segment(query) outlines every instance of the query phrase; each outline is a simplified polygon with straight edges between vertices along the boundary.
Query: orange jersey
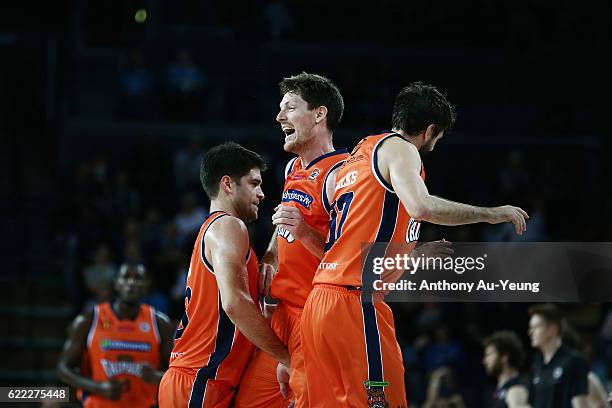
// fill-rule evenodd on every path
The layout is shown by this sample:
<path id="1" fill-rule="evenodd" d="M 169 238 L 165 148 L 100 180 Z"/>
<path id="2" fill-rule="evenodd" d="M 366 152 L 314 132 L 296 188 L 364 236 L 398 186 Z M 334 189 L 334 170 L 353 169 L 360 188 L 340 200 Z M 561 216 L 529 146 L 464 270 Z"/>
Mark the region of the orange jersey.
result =
<path id="1" fill-rule="evenodd" d="M 333 207 L 330 212 L 330 224 L 325 256 L 318 267 L 313 284 L 326 284 L 355 287 L 365 287 L 378 278 L 369 271 L 362 275 L 362 262 L 362 252 L 368 243 L 385 242 L 406 244 L 405 250 L 410 251 L 414 248 L 419 235 L 420 223 L 411 218 L 388 182 L 383 179 L 377 165 L 377 150 L 382 143 L 391 137 L 402 137 L 394 132 L 365 137 L 356 146 L 338 172 L 336 179 L 336 187 L 333 199 Z M 425 178 L 424 170 L 421 165 L 421 178 Z"/>
<path id="2" fill-rule="evenodd" d="M 156 406 L 157 385 L 147 383 L 140 377 L 143 364 L 148 364 L 156 369 L 160 369 L 160 337 L 154 308 L 148 305 L 142 304 L 136 320 L 119 320 L 109 303 L 95 305 L 92 323 L 87 339 L 87 352 L 88 364 L 91 376 L 94 381 L 101 382 L 111 379 L 125 381 L 125 390 L 120 400 L 116 401 L 111 401 L 98 395 L 84 395 L 84 407 L 133 407 L 138 406 L 147 407 Z"/>
<path id="3" fill-rule="evenodd" d="M 213 268 L 205 256 L 205 234 L 213 222 L 229 214 L 218 211 L 210 214 L 203 224 L 196 239 L 187 279 L 185 301 L 185 312 L 178 326 L 170 359 L 170 368 L 176 368 L 196 376 L 192 392 L 192 400 L 204 397 L 208 380 L 214 380 L 232 388 L 236 386 L 255 349 L 253 345 L 239 332 L 222 308 L 219 290 Z M 258 260 L 253 250 L 250 248 L 244 259 L 247 266 L 249 291 L 254 302 L 258 305 Z"/>
<path id="4" fill-rule="evenodd" d="M 303 168 L 301 160 L 297 157 L 290 161 L 285 172 L 285 180 L 282 198 L 283 204 L 294 206 L 300 210 L 304 219 L 310 226 L 323 235 L 327 235 L 329 224 L 329 214 L 331 201 L 327 195 L 325 186 L 329 173 L 339 167 L 348 156 L 348 152 L 343 148 L 318 157 L 307 166 Z M 277 242 L 278 246 L 278 270 L 272 282 L 271 295 L 276 298 L 288 304 L 302 308 L 312 288 L 313 277 L 320 260 L 283 228 L 278 228 Z"/>

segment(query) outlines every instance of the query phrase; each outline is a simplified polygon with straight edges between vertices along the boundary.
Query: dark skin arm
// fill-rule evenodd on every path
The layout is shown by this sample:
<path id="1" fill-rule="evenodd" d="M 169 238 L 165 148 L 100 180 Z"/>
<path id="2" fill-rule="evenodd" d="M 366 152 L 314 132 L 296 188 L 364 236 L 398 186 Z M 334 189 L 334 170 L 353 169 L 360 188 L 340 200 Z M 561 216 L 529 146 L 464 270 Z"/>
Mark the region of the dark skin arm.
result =
<path id="1" fill-rule="evenodd" d="M 87 377 L 82 376 L 80 372 L 81 359 L 87 348 L 87 337 L 92 321 L 92 313 L 77 316 L 71 325 L 69 329 L 68 337 L 64 345 L 57 367 L 57 373 L 59 378 L 70 386 L 81 389 L 92 394 L 100 395 L 111 400 L 119 400 L 123 391 L 123 384 L 115 380 L 110 380 L 102 382 L 97 382 Z"/>
<path id="2" fill-rule="evenodd" d="M 148 364 L 143 365 L 141 376 L 146 382 L 154 384 L 159 384 L 164 373 L 168 367 L 169 359 L 173 346 L 173 336 L 175 328 L 168 317 L 164 314 L 158 311 L 156 314 L 157 325 L 159 329 L 160 339 L 160 364 L 161 370 L 157 370 Z"/>

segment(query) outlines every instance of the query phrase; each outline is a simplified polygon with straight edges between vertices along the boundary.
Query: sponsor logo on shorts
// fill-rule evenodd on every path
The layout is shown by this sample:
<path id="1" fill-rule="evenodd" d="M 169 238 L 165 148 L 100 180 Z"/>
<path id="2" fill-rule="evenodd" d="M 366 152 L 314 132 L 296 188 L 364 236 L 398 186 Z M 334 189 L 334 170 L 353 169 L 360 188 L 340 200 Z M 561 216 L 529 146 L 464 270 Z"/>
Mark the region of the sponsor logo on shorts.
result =
<path id="1" fill-rule="evenodd" d="M 320 262 L 318 269 L 329 270 L 336 270 L 338 263 L 336 262 L 331 263 L 329 262 Z"/>
<path id="2" fill-rule="evenodd" d="M 298 190 L 288 189 L 287 191 L 283 192 L 282 197 L 282 202 L 288 202 L 292 201 L 296 202 L 306 208 L 309 209 L 311 205 L 314 200 L 312 196 Z"/>
<path id="3" fill-rule="evenodd" d="M 170 359 L 174 359 L 179 358 L 186 354 L 185 352 L 171 352 Z"/>
<path id="4" fill-rule="evenodd" d="M 100 343 L 100 347 L 105 351 L 124 351 L 143 352 L 147 352 L 151 350 L 151 345 L 147 342 L 120 341 L 116 340 L 103 339 Z"/>
<path id="5" fill-rule="evenodd" d="M 369 408 L 389 408 L 389 403 L 384 392 L 384 387 L 389 386 L 388 382 L 384 381 L 364 381 L 364 386 L 367 392 L 368 400 L 368 404 Z"/>
<path id="6" fill-rule="evenodd" d="M 142 367 L 141 363 L 134 362 L 130 361 L 110 361 L 105 359 L 99 360 L 107 377 L 110 378 L 120 375 L 125 374 L 136 376 L 141 376 L 142 371 Z"/>

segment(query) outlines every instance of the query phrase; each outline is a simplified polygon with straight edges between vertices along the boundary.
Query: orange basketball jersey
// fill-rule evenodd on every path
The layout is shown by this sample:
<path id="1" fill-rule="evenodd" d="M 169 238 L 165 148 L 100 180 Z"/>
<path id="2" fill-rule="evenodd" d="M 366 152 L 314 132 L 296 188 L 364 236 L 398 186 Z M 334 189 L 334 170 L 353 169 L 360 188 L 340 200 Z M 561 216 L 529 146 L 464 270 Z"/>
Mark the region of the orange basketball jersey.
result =
<path id="1" fill-rule="evenodd" d="M 376 242 L 406 243 L 405 251 L 412 251 L 419 236 L 420 222 L 411 218 L 388 182 L 383 179 L 377 165 L 377 150 L 386 139 L 402 136 L 395 133 L 385 133 L 380 135 L 368 136 L 360 141 L 340 168 L 336 178 L 336 187 L 333 199 L 333 207 L 330 212 L 330 224 L 325 256 L 318 267 L 313 284 L 326 284 L 371 289 L 371 283 L 379 277 L 373 275 L 371 268 L 362 268 L 362 251 L 365 244 Z M 421 178 L 425 178 L 424 170 L 421 165 Z"/>
<path id="2" fill-rule="evenodd" d="M 185 298 L 185 312 L 178 326 L 170 359 L 170 368 L 177 368 L 196 377 L 192 390 L 191 401 L 198 407 L 197 401 L 204 398 L 208 379 L 226 384 L 228 388 L 235 388 L 255 349 L 253 345 L 239 332 L 222 308 L 219 290 L 213 268 L 205 256 L 205 235 L 208 229 L 214 222 L 229 214 L 218 211 L 210 214 L 201 227 L 194 246 L 187 280 Z M 247 264 L 249 291 L 254 302 L 258 305 L 258 260 L 253 250 L 250 248 L 244 259 Z"/>
<path id="3" fill-rule="evenodd" d="M 147 363 L 156 369 L 160 369 L 160 339 L 157 323 L 155 309 L 148 305 L 142 304 L 136 320 L 119 320 L 109 303 L 95 305 L 92 323 L 87 339 L 87 355 L 92 380 L 99 382 L 115 379 L 125 382 L 124 391 L 120 400 L 116 401 L 111 401 L 98 395 L 89 395 L 83 393 L 84 407 L 151 407 L 156 405 L 157 385 L 145 382 L 141 377 L 142 364 Z"/>
<path id="4" fill-rule="evenodd" d="M 329 224 L 329 214 L 331 201 L 327 195 L 325 187 L 327 178 L 331 171 L 338 168 L 348 156 L 346 149 L 339 149 L 318 157 L 304 168 L 299 157 L 293 159 L 287 164 L 282 200 L 283 204 L 294 206 L 300 210 L 306 222 L 319 233 L 326 235 Z M 287 304 L 302 308 L 312 288 L 313 277 L 320 260 L 310 252 L 286 230 L 278 227 L 277 241 L 278 245 L 278 271 L 272 282 L 271 295 Z"/>

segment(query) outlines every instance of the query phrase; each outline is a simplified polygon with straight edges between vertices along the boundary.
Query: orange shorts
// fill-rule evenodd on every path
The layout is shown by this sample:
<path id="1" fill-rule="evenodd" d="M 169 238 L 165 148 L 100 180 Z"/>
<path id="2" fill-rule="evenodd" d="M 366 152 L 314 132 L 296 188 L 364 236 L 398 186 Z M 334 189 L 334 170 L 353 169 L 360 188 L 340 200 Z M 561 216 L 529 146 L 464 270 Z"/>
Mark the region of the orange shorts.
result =
<path id="1" fill-rule="evenodd" d="M 407 408 L 404 381 L 404 371 L 400 347 L 396 341 L 392 311 L 384 302 L 362 302 L 359 291 L 331 285 L 316 285 L 307 300 L 301 319 L 302 342 L 307 378 L 308 395 L 311 406 L 321 408 L 385 406 Z"/>
<path id="2" fill-rule="evenodd" d="M 196 383 L 196 375 L 190 374 L 188 370 L 184 370 L 177 368 L 169 368 L 164 374 L 160 383 L 158 398 L 160 408 L 191 408 L 195 407 L 200 408 L 226 408 L 230 406 L 234 394 L 234 390 L 228 382 L 206 379 L 205 381 Z"/>
<path id="3" fill-rule="evenodd" d="M 287 400 L 280 393 L 276 373 L 277 361 L 267 354 L 258 350 L 249 364 L 240 383 L 235 401 L 235 408 L 272 408 L 279 407 L 286 408 L 289 402 L 295 398 L 295 408 L 308 408 L 308 403 L 300 331 L 300 316 L 303 309 L 292 306 L 288 306 L 281 302 L 274 311 L 271 321 L 271 327 L 275 333 L 287 347 L 291 357 L 291 363 L 290 386 L 293 393 Z"/>

